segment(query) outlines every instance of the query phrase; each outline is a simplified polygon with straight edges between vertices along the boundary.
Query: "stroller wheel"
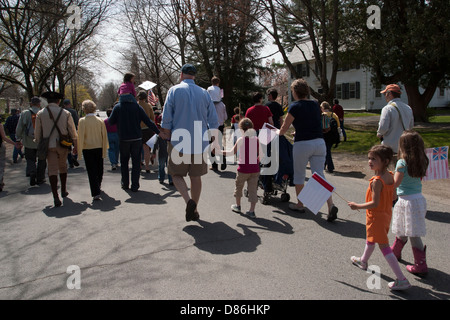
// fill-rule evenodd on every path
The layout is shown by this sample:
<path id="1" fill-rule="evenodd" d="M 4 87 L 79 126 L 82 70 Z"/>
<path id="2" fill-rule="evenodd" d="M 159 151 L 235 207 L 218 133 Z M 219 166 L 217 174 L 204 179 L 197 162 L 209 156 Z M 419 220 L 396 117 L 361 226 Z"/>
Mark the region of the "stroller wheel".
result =
<path id="1" fill-rule="evenodd" d="M 283 193 L 280 198 L 281 198 L 281 201 L 284 202 L 289 202 L 290 198 L 290 194 L 286 193 Z"/>

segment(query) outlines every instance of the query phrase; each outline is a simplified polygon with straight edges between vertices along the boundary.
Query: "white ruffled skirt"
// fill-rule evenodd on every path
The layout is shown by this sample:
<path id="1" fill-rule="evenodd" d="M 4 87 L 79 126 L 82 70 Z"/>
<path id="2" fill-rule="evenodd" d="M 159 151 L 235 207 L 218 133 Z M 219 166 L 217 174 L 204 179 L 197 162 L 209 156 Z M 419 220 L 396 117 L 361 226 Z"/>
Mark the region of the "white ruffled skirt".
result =
<path id="1" fill-rule="evenodd" d="M 391 230 L 396 236 L 419 237 L 425 236 L 426 232 L 425 218 L 427 210 L 426 205 L 426 200 L 421 193 L 404 196 L 399 196 L 399 198 L 393 209 L 392 224 Z"/>

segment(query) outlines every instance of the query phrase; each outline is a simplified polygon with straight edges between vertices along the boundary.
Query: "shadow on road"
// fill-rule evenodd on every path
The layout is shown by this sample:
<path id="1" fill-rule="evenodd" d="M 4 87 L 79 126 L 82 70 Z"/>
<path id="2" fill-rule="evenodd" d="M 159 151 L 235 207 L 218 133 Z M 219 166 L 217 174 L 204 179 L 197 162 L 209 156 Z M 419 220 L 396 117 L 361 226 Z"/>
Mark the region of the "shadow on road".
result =
<path id="1" fill-rule="evenodd" d="M 199 225 L 189 225 L 183 228 L 183 231 L 192 236 L 195 240 L 194 246 L 201 250 L 209 252 L 213 254 L 223 255 L 234 254 L 242 252 L 254 252 L 261 243 L 261 239 L 257 233 L 250 230 L 247 226 L 239 225 L 243 230 L 243 234 L 232 228 L 223 222 L 221 221 L 212 223 L 202 220 L 198 220 Z"/>
<path id="2" fill-rule="evenodd" d="M 106 193 L 102 190 L 101 199 L 102 200 L 97 201 L 93 201 L 90 207 L 90 208 L 94 210 L 107 211 L 111 211 L 121 204 L 121 201 L 111 197 Z"/>
<path id="3" fill-rule="evenodd" d="M 48 217 L 57 218 L 62 218 L 79 215 L 83 212 L 89 207 L 88 203 L 84 201 L 80 203 L 73 202 L 70 198 L 67 197 L 63 199 L 63 205 L 60 207 L 55 207 L 51 205 L 43 209 L 43 211 Z M 49 201 L 53 202 L 53 197 L 49 196 Z"/>
<path id="4" fill-rule="evenodd" d="M 446 223 L 450 223 L 450 216 L 448 212 L 429 211 L 427 211 L 426 215 L 426 219 L 429 220 L 433 221 Z"/>

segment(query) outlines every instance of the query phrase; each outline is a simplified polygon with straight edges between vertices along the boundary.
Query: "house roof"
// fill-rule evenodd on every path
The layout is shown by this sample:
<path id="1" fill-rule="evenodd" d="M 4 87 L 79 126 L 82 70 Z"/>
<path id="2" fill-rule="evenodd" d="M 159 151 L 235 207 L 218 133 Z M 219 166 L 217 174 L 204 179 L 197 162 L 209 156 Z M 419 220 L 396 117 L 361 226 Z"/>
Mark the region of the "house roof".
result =
<path id="1" fill-rule="evenodd" d="M 308 60 L 315 60 L 313 52 L 312 44 L 309 38 L 306 38 L 297 44 L 291 52 L 288 58 L 291 63 L 294 64 L 300 63 Z"/>

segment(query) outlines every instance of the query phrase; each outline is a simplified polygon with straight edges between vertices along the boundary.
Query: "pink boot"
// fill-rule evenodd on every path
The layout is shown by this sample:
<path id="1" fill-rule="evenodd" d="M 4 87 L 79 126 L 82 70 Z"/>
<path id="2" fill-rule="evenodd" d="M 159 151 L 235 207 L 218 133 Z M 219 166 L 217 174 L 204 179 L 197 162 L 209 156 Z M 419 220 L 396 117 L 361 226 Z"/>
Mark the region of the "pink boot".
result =
<path id="1" fill-rule="evenodd" d="M 403 242 L 400 238 L 396 237 L 394 242 L 392 246 L 391 245 L 391 249 L 398 261 L 402 260 L 401 259 L 401 252 L 404 246 L 407 242 L 407 240 Z"/>
<path id="2" fill-rule="evenodd" d="M 426 262 L 426 247 L 425 245 L 423 251 L 420 250 L 414 247 L 411 249 L 413 249 L 414 261 L 414 265 L 407 265 L 406 268 L 410 273 L 420 276 L 425 276 L 428 272 L 428 270 Z"/>

